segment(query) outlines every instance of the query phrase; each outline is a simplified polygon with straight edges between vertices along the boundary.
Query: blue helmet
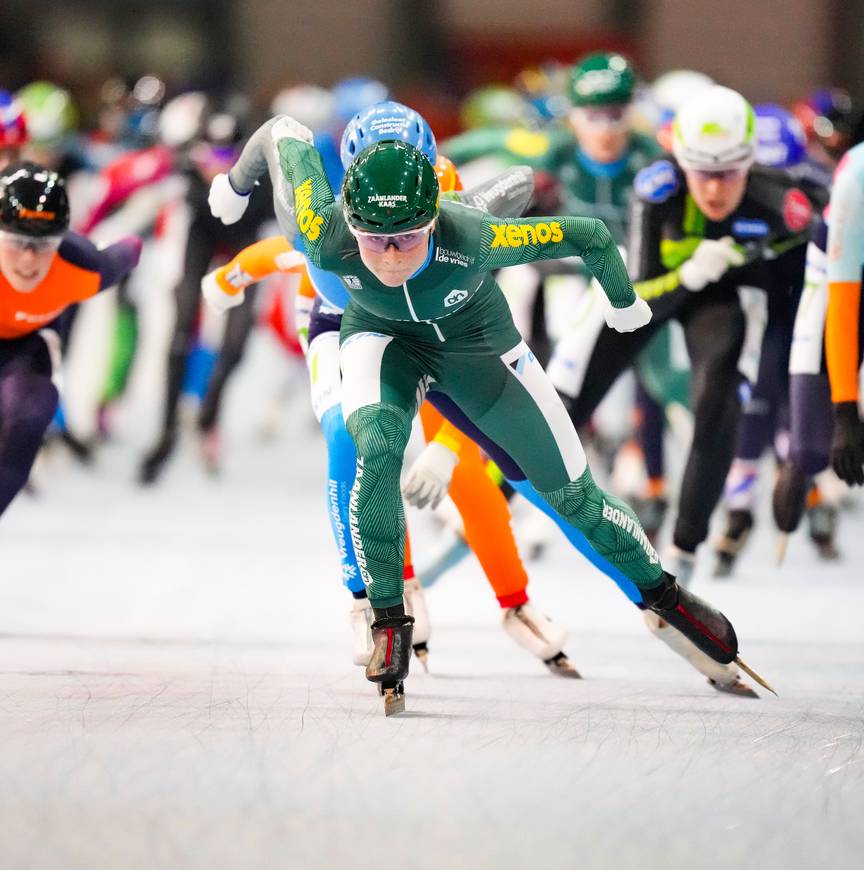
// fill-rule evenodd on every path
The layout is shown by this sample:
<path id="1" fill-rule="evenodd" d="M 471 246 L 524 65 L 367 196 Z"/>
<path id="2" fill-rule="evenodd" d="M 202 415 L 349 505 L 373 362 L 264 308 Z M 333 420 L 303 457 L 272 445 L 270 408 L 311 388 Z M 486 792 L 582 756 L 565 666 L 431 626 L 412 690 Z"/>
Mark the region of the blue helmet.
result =
<path id="1" fill-rule="evenodd" d="M 388 87 L 379 81 L 364 77 L 345 78 L 332 87 L 333 107 L 336 118 L 345 124 L 354 116 L 374 104 L 388 99 L 390 95 Z"/>
<path id="2" fill-rule="evenodd" d="M 340 156 L 343 167 L 346 170 L 360 152 L 378 142 L 388 140 L 402 140 L 419 150 L 434 165 L 437 158 L 437 148 L 434 134 L 426 121 L 419 113 L 403 104 L 390 100 L 377 103 L 354 116 L 344 130 L 341 141 Z"/>
<path id="3" fill-rule="evenodd" d="M 806 136 L 802 124 L 792 113 L 775 104 L 762 104 L 754 107 L 757 133 L 756 162 L 760 164 L 774 168 L 788 169 L 802 163 L 806 157 Z"/>

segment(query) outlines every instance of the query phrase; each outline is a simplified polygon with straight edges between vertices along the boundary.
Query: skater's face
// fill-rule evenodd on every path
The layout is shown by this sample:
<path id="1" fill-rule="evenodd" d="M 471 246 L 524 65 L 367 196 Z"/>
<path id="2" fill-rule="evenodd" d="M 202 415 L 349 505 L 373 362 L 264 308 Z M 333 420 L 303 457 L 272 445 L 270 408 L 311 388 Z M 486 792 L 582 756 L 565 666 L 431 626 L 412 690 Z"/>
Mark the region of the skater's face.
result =
<path id="1" fill-rule="evenodd" d="M 631 131 L 629 106 L 627 104 L 590 107 L 577 107 L 571 110 L 570 119 L 580 147 L 589 158 L 603 164 L 614 163 L 622 157 L 629 144 Z"/>
<path id="2" fill-rule="evenodd" d="M 716 172 L 690 171 L 685 172 L 688 189 L 697 205 L 709 220 L 720 221 L 728 217 L 742 201 L 747 182 L 748 172 L 743 169 Z"/>
<path id="3" fill-rule="evenodd" d="M 425 262 L 428 252 L 428 242 L 433 226 L 431 222 L 428 226 L 406 233 L 394 235 L 372 235 L 353 231 L 356 239 L 362 262 L 383 285 L 390 287 L 398 287 L 407 281 Z"/>
<path id="4" fill-rule="evenodd" d="M 20 149 L 16 147 L 8 147 L 4 148 L 0 148 L 0 171 L 20 159 Z"/>
<path id="5" fill-rule="evenodd" d="M 54 236 L 35 239 L 12 233 L 0 232 L 0 272 L 17 292 L 30 293 L 46 278 L 51 266 L 62 236 Z"/>

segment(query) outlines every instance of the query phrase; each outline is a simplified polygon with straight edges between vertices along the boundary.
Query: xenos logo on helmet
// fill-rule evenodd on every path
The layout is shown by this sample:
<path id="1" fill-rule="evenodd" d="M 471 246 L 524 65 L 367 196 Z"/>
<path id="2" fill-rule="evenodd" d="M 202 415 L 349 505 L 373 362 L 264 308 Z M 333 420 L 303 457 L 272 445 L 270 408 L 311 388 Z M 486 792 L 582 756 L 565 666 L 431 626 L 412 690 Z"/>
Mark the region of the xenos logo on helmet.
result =
<path id="1" fill-rule="evenodd" d="M 312 189 L 312 180 L 308 179 L 295 189 L 295 204 L 297 223 L 302 234 L 311 241 L 317 240 L 320 235 L 324 218 L 317 214 L 311 209 Z"/>
<path id="2" fill-rule="evenodd" d="M 550 243 L 557 243 L 563 241 L 563 232 L 559 222 L 554 221 L 549 223 L 543 222 L 531 225 L 499 224 L 490 225 L 495 235 L 490 248 L 522 247 L 526 245 L 544 245 Z"/>
<path id="3" fill-rule="evenodd" d="M 34 210 L 19 206 L 17 214 L 19 218 L 35 220 L 54 220 L 57 216 L 55 212 Z"/>

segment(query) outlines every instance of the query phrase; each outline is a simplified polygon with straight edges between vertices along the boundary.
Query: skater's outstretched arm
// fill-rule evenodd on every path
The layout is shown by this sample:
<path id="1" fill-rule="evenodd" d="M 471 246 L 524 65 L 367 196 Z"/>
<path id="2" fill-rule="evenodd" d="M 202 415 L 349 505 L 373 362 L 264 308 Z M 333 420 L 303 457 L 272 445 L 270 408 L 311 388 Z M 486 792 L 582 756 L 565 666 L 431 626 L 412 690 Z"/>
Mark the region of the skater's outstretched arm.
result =
<path id="1" fill-rule="evenodd" d="M 129 236 L 101 250 L 96 247 L 89 239 L 75 232 L 69 232 L 64 237 L 58 252 L 59 258 L 75 270 L 78 280 L 73 283 L 82 291 L 75 299 L 83 299 L 116 285 L 132 271 L 138 263 L 142 247 L 142 240 L 136 236 Z"/>
<path id="2" fill-rule="evenodd" d="M 239 305 L 245 300 L 245 288 L 277 272 L 287 273 L 305 271 L 305 259 L 283 236 L 274 236 L 257 242 L 244 249 L 226 264 L 206 274 L 201 280 L 201 290 L 208 303 L 218 311 L 224 311 Z"/>
<path id="3" fill-rule="evenodd" d="M 518 217 L 522 215 L 530 204 L 535 188 L 535 179 L 533 170 L 527 166 L 515 166 L 485 182 L 467 190 L 454 192 L 448 195 L 455 200 L 502 218 Z"/>
<path id="4" fill-rule="evenodd" d="M 621 331 L 630 331 L 648 323 L 651 316 L 647 305 L 636 296 L 623 260 L 607 227 L 600 219 L 561 216 L 502 220 L 490 217 L 484 222 L 477 259 L 480 270 L 489 270 L 541 260 L 579 256 L 600 284 L 612 306 L 606 317 L 608 324 Z"/>
<path id="5" fill-rule="evenodd" d="M 310 141 L 298 137 L 305 128 L 288 118 L 283 118 L 284 124 L 271 130 L 278 151 L 283 175 L 294 191 L 295 218 L 302 237 L 307 257 L 313 265 L 326 270 L 330 262 L 334 265 L 340 261 L 342 252 L 356 247 L 341 212 L 335 201 L 320 155 Z"/>

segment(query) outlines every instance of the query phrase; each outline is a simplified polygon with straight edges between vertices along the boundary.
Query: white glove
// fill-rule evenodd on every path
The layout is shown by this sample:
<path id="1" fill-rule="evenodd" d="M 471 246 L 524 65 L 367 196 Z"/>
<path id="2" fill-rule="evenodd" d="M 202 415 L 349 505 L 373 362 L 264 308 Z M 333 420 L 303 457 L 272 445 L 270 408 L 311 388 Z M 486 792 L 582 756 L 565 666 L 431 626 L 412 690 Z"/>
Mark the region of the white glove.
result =
<path id="1" fill-rule="evenodd" d="M 298 139 L 312 146 L 313 142 L 313 135 L 311 130 L 290 116 L 282 115 L 273 125 L 270 130 L 272 140 L 276 143 L 285 138 L 289 138 Z"/>
<path id="2" fill-rule="evenodd" d="M 212 216 L 220 219 L 223 224 L 229 225 L 238 222 L 243 215 L 249 203 L 249 194 L 240 194 L 235 191 L 230 182 L 227 174 L 221 173 L 213 177 L 208 197 L 208 202 Z"/>
<path id="3" fill-rule="evenodd" d="M 651 308 L 645 300 L 637 296 L 634 302 L 626 308 L 617 308 L 610 306 L 605 313 L 605 317 L 607 325 L 618 332 L 632 332 L 648 324 L 652 318 Z"/>
<path id="4" fill-rule="evenodd" d="M 215 310 L 220 313 L 224 313 L 234 307 L 241 305 L 245 299 L 245 291 L 241 290 L 235 294 L 227 294 L 220 286 L 213 271 L 204 276 L 201 280 L 201 288 L 203 296 L 209 305 Z"/>
<path id="5" fill-rule="evenodd" d="M 682 285 L 692 291 L 699 291 L 709 284 L 718 281 L 730 267 L 743 265 L 745 259 L 744 254 L 735 247 L 733 239 L 727 236 L 717 240 L 704 240 L 699 244 L 694 253 L 679 269 L 679 275 Z"/>
<path id="6" fill-rule="evenodd" d="M 429 505 L 432 509 L 436 508 L 448 491 L 453 472 L 460 458 L 450 449 L 437 441 L 433 441 L 428 444 L 412 466 L 402 487 L 403 496 L 408 503 L 420 508 Z"/>

